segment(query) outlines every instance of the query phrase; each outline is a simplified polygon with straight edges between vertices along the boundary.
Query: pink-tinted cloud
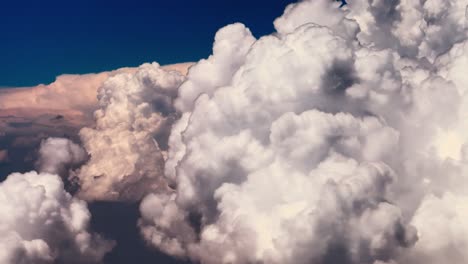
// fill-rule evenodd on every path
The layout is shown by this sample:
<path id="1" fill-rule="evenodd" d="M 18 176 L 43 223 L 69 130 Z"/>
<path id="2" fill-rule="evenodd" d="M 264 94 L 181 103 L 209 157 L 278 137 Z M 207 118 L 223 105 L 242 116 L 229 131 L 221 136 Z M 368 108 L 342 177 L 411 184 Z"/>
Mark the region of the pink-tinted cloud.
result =
<path id="1" fill-rule="evenodd" d="M 75 74 L 66 74 L 58 76 L 53 83 L 46 85 L 42 84 L 34 87 L 14 88 L 0 90 L 0 129 L 3 133 L 31 136 L 36 136 L 42 132 L 48 134 L 53 133 L 53 136 L 59 136 L 62 134 L 75 134 L 75 130 L 85 126 L 91 126 L 94 122 L 93 113 L 98 107 L 97 90 L 108 78 L 121 73 L 134 73 L 138 68 L 123 68 L 112 71 L 86 74 L 81 75 Z M 194 63 L 181 63 L 161 67 L 167 70 L 174 70 L 186 75 L 189 67 Z"/>
<path id="2" fill-rule="evenodd" d="M 75 74 L 66 74 L 58 76 L 54 82 L 46 85 L 42 84 L 32 87 L 5 89 L 0 92 L 0 108 L 3 117 L 5 112 L 9 114 L 30 115 L 35 116 L 49 112 L 57 112 L 58 109 L 61 114 L 74 115 L 85 115 L 90 114 L 97 108 L 97 90 L 103 83 L 106 79 L 117 74 L 126 72 L 131 73 L 136 71 L 136 68 L 122 68 L 117 70 L 98 73 L 85 74 L 81 75 Z M 164 68 L 181 72 L 185 75 L 192 63 L 183 63 L 164 66 Z"/>

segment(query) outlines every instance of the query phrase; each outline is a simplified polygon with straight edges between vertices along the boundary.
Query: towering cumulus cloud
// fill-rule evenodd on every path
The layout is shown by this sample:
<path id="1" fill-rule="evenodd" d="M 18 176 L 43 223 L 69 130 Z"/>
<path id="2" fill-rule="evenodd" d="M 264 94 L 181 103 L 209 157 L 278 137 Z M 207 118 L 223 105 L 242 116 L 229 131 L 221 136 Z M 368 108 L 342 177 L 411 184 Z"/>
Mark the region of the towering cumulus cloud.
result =
<path id="1" fill-rule="evenodd" d="M 141 203 L 141 233 L 149 243 L 174 256 L 185 257 L 204 263 L 294 263 L 405 264 L 468 263 L 468 228 L 466 220 L 468 194 L 466 132 L 468 123 L 466 117 L 468 80 L 463 72 L 467 70 L 468 54 L 466 2 L 461 0 L 393 1 L 349 1 L 349 6 L 339 9 L 339 2 L 324 0 L 309 0 L 288 6 L 282 16 L 275 21 L 277 33 L 256 40 L 245 26 L 238 24 L 229 25 L 217 33 L 212 56 L 193 66 L 181 87 L 175 105 L 181 116 L 172 129 L 165 169 L 166 180 L 173 188 L 149 194 Z"/>
<path id="2" fill-rule="evenodd" d="M 163 176 L 164 160 L 168 138 L 172 124 L 177 117 L 173 102 L 177 94 L 177 89 L 185 79 L 184 75 L 177 70 L 163 69 L 157 63 L 141 65 L 134 73 L 125 73 L 109 78 L 98 91 L 98 97 L 100 109 L 95 112 L 96 126 L 92 128 L 83 128 L 80 132 L 80 136 L 91 159 L 75 174 L 80 186 L 79 196 L 89 200 L 137 200 L 149 192 L 158 189 L 167 189 Z"/>
<path id="3" fill-rule="evenodd" d="M 58 176 L 46 173 L 40 174 L 32 172 L 24 174 L 13 173 L 4 182 L 0 183 L 0 234 L 0 263 L 10 264 L 49 263 L 99 263 L 103 257 L 113 246 L 113 242 L 107 241 L 99 236 L 88 231 L 90 215 L 85 202 L 74 198 L 64 191 L 62 181 Z"/>

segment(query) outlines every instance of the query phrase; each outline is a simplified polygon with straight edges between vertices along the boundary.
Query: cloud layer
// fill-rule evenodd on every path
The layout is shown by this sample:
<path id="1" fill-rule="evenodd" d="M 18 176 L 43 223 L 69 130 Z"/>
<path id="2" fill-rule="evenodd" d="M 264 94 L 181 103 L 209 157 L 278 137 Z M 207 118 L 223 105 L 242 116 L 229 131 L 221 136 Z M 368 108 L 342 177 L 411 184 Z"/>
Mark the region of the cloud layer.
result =
<path id="1" fill-rule="evenodd" d="M 109 77 L 124 73 L 134 73 L 137 68 L 123 68 L 112 71 L 88 74 L 66 74 L 58 76 L 54 82 L 46 85 L 42 84 L 34 87 L 3 89 L 0 90 L 0 109 L 2 112 L 1 119 L 7 115 L 31 119 L 36 119 L 44 115 L 60 115 L 68 120 L 73 124 L 80 127 L 92 124 L 92 113 L 98 108 L 97 91 Z M 193 63 L 182 63 L 163 66 L 166 70 L 178 71 L 182 74 L 186 74 L 188 69 Z"/>

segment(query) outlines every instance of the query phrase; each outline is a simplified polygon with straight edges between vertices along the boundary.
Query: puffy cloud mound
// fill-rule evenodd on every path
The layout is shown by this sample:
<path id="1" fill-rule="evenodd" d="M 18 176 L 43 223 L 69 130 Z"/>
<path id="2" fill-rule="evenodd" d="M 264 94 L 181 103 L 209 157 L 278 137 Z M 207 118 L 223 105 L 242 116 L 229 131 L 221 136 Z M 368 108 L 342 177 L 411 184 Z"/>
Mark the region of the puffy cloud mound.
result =
<path id="1" fill-rule="evenodd" d="M 458 0 L 397 0 L 393 1 L 371 0 L 365 0 L 349 1 L 344 11 L 337 8 L 339 3 L 332 4 L 328 1 L 316 1 L 307 0 L 288 6 L 283 15 L 275 21 L 275 26 L 279 33 L 286 34 L 307 23 L 320 24 L 332 29 L 341 36 L 352 36 L 357 33 L 356 38 L 361 44 L 380 49 L 390 48 L 406 56 L 433 61 L 439 55 L 446 52 L 456 43 L 462 42 L 467 38 L 466 25 L 466 2 Z"/>
<path id="2" fill-rule="evenodd" d="M 468 196 L 454 195 L 450 193 L 446 193 L 439 197 L 430 195 L 425 198 L 413 219 L 413 223 L 418 229 L 418 231 L 421 235 L 419 242 L 414 249 L 415 253 L 411 260 L 414 263 L 426 263 L 430 264 L 441 263 L 464 263 L 468 259 L 468 255 L 466 250 L 468 242 L 468 225 L 466 221 L 468 210 Z"/>
<path id="3" fill-rule="evenodd" d="M 80 146 L 72 142 L 71 140 L 63 138 L 49 138 L 42 141 L 39 151 L 39 158 L 37 162 L 38 168 L 39 166 L 39 171 L 52 174 L 56 174 L 65 175 L 70 167 L 79 165 L 85 161 L 87 157 L 85 150 Z"/>
<path id="4" fill-rule="evenodd" d="M 345 8 L 339 9 L 339 1 L 313 0 L 290 5 L 275 23 L 277 33 L 256 40 L 244 25 L 234 24 L 221 29 L 216 36 L 212 56 L 192 66 L 174 104 L 182 115 L 172 129 L 164 174 L 174 190 L 154 192 L 141 201 L 141 234 L 149 243 L 170 254 L 203 263 L 321 263 L 378 264 L 467 263 L 466 226 L 463 222 L 468 186 L 466 175 L 466 114 L 468 81 L 462 71 L 466 71 L 468 54 L 466 3 L 462 1 L 351 1 Z"/>
<path id="5" fill-rule="evenodd" d="M 163 178 L 164 158 L 171 126 L 178 117 L 172 102 L 177 95 L 177 89 L 186 77 L 177 70 L 165 69 L 155 63 L 141 65 L 134 73 L 124 73 L 108 79 L 98 91 L 99 109 L 95 112 L 96 126 L 92 128 L 83 128 L 80 132 L 80 136 L 91 159 L 75 173 L 80 186 L 79 196 L 87 200 L 137 200 L 152 190 L 168 188 Z"/>
<path id="6" fill-rule="evenodd" d="M 88 229 L 90 215 L 86 203 L 73 197 L 64 191 L 62 182 L 59 176 L 43 173 L 38 175 L 35 171 L 23 174 L 15 173 L 10 175 L 4 182 L 0 183 L 0 231 L 1 235 L 0 240 L 0 263 L 11 264 L 28 263 L 99 263 L 103 257 L 113 246 L 113 242 L 108 241 L 96 234 L 91 233 Z"/>

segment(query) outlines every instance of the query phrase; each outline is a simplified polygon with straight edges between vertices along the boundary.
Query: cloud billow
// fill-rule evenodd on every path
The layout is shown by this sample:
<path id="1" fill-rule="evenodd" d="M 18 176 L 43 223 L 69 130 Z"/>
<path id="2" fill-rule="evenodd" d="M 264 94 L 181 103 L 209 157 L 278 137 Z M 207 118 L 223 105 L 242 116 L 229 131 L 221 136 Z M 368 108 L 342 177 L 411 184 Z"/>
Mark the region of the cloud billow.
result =
<path id="1" fill-rule="evenodd" d="M 9 220 L 0 227 L 12 242 L 0 258 L 12 262 L 30 261 L 45 262 L 77 256 L 76 261 L 99 261 L 113 244 L 88 231 L 89 213 L 83 200 L 141 201 L 139 227 L 143 238 L 150 245 L 170 255 L 200 263 L 429 264 L 449 263 L 463 264 L 468 261 L 466 207 L 468 198 L 466 116 L 468 103 L 466 70 L 468 66 L 467 4 L 461 0 L 392 1 L 356 0 L 341 8 L 339 1 L 305 0 L 288 6 L 283 15 L 274 21 L 276 33 L 256 39 L 247 27 L 239 23 L 226 26 L 216 34 L 212 55 L 192 66 L 186 75 L 154 63 L 114 74 L 98 89 L 98 109 L 94 114 L 96 124 L 82 129 L 80 133 L 83 148 L 69 140 L 52 138 L 42 143 L 38 165 L 41 173 L 13 174 L 0 187 L 0 196 L 5 213 L 12 206 L 28 209 L 18 211 L 18 219 L 38 218 L 40 222 Z M 60 174 L 78 185 L 77 199 L 65 192 L 59 177 L 48 173 Z M 20 188 L 31 190 L 38 199 L 11 198 Z M 61 222 L 62 233 L 56 235 L 47 224 Z M 64 240 L 70 247 L 56 249 Z M 51 214 L 40 215 L 44 207 Z"/>
<path id="2" fill-rule="evenodd" d="M 87 200 L 137 200 L 149 192 L 159 188 L 163 189 L 167 188 L 162 176 L 164 167 L 164 157 L 167 147 L 167 140 L 172 124 L 178 117 L 172 102 L 177 95 L 177 89 L 186 77 L 177 71 L 164 69 L 156 63 L 141 65 L 134 74 L 128 73 L 120 74 L 108 79 L 98 91 L 98 99 L 100 108 L 95 112 L 96 126 L 83 128 L 80 132 L 80 137 L 86 150 L 90 157 L 87 163 L 75 172 L 75 179 L 80 186 L 78 195 Z"/>
<path id="3" fill-rule="evenodd" d="M 0 253 L 0 263 L 101 263 L 102 257 L 112 249 L 114 242 L 103 239 L 100 235 L 89 232 L 88 227 L 91 216 L 84 201 L 74 198 L 64 190 L 62 181 L 59 176 L 46 173 L 29 172 L 24 174 L 16 173 L 9 175 L 6 180 L 0 183 L 0 216 L 2 220 L 0 224 L 0 245 L 2 249 Z"/>
<path id="4" fill-rule="evenodd" d="M 466 68 L 466 4 L 461 1 L 350 1 L 347 7 L 338 10 L 339 3 L 324 1 L 303 1 L 289 6 L 283 15 L 274 22 L 278 33 L 255 40 L 247 28 L 240 24 L 229 25 L 217 33 L 212 56 L 191 68 L 175 102 L 181 117 L 172 129 L 164 175 L 175 190 L 148 195 L 142 202 L 140 226 L 143 237 L 151 244 L 169 254 L 206 263 L 437 263 L 446 262 L 462 264 L 468 260 L 463 221 L 466 186 L 464 146 L 466 122 L 464 118 L 466 80 L 460 72 Z"/>

